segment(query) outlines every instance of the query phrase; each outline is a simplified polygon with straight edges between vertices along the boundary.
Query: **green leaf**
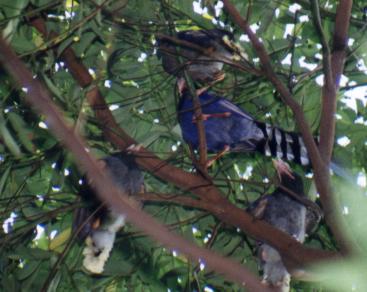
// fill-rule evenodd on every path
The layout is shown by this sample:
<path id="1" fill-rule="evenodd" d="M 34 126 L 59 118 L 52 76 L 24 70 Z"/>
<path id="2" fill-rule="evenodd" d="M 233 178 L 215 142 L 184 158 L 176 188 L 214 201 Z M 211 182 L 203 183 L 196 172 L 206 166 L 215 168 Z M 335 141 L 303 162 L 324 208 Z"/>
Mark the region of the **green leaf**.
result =
<path id="1" fill-rule="evenodd" d="M 6 291 L 12 292 L 19 291 L 19 282 L 16 278 L 14 274 L 6 273 L 4 273 L 4 274 L 1 281 L 2 288 Z"/>
<path id="2" fill-rule="evenodd" d="M 0 114 L 0 132 L 3 140 L 5 144 L 11 153 L 17 158 L 19 158 L 23 156 L 23 153 L 22 153 L 18 144 L 6 126 L 6 124 L 2 114 Z"/>
<path id="3" fill-rule="evenodd" d="M 64 245 L 70 237 L 71 233 L 71 228 L 67 228 L 61 232 L 50 241 L 49 246 L 48 246 L 50 250 L 54 250 L 60 252 L 64 249 L 63 248 Z"/>
<path id="4" fill-rule="evenodd" d="M 20 116 L 13 112 L 9 112 L 7 116 L 8 116 L 10 122 L 18 137 L 20 142 L 29 152 L 34 153 L 36 149 L 35 145 L 32 142 L 33 134 L 32 130 L 28 127 L 24 121 Z"/>
<path id="5" fill-rule="evenodd" d="M 33 274 L 37 271 L 41 263 L 42 262 L 36 261 L 29 261 L 29 263 L 26 263 L 23 268 L 19 269 L 17 273 L 17 279 L 21 281 L 24 280 Z"/>
<path id="6" fill-rule="evenodd" d="M 1 176 L 0 183 L 0 191 L 1 197 L 4 193 L 4 188 L 7 186 L 5 185 L 10 173 L 11 169 L 12 169 L 11 165 L 9 166 L 8 166 L 2 174 Z"/>

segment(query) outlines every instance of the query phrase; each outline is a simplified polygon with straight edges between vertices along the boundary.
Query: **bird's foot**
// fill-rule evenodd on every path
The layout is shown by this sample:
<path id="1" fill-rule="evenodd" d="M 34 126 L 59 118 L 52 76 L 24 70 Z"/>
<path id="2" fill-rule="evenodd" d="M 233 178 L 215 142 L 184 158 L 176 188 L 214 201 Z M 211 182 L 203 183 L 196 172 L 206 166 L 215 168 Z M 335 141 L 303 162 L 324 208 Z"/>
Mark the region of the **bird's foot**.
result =
<path id="1" fill-rule="evenodd" d="M 230 146 L 228 145 L 226 145 L 223 150 L 216 154 L 213 158 L 209 159 L 206 163 L 206 168 L 208 168 L 212 166 L 216 160 L 217 160 L 223 156 L 230 151 Z"/>
<path id="2" fill-rule="evenodd" d="M 209 119 L 210 118 L 227 118 L 231 116 L 231 112 L 225 112 L 223 113 L 219 113 L 205 114 L 201 114 L 201 116 L 199 117 L 193 117 L 192 122 L 195 123 L 199 120 L 201 120 L 205 121 Z"/>
<path id="3" fill-rule="evenodd" d="M 208 79 L 203 81 L 206 83 L 208 83 L 208 85 L 204 87 L 197 89 L 196 92 L 197 96 L 199 96 L 204 92 L 206 91 L 217 83 L 223 81 L 225 77 L 225 73 L 223 71 L 219 71 L 215 73 L 211 78 L 206 78 Z"/>
<path id="4" fill-rule="evenodd" d="M 282 174 L 284 174 L 288 176 L 293 179 L 294 179 L 294 176 L 292 171 L 289 165 L 285 162 L 280 159 L 273 159 L 273 163 L 278 175 L 278 176 L 281 182 L 281 178 Z"/>
<path id="5" fill-rule="evenodd" d="M 204 82 L 205 83 L 209 85 L 205 86 L 204 86 L 195 90 L 195 92 L 196 96 L 200 96 L 202 93 L 206 91 L 216 83 L 221 81 L 224 80 L 225 76 L 225 73 L 221 71 L 217 71 L 212 78 L 209 78 L 209 80 L 203 80 Z M 177 78 L 176 84 L 178 89 L 179 95 L 182 96 L 184 91 L 187 87 L 187 86 L 185 78 L 181 77 L 179 78 Z"/>

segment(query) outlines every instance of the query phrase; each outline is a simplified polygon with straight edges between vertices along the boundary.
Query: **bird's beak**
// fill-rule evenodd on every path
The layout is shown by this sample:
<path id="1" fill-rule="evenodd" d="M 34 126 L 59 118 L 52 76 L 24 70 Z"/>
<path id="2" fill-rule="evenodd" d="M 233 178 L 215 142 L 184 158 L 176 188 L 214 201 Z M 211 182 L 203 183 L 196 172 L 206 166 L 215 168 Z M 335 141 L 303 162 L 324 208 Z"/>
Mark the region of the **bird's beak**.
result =
<path id="1" fill-rule="evenodd" d="M 245 52 L 243 48 L 238 44 L 232 41 L 227 37 L 229 36 L 224 36 L 222 40 L 223 40 L 224 44 L 234 52 L 232 59 L 234 61 L 239 61 L 242 59 L 248 60 L 248 56 Z"/>

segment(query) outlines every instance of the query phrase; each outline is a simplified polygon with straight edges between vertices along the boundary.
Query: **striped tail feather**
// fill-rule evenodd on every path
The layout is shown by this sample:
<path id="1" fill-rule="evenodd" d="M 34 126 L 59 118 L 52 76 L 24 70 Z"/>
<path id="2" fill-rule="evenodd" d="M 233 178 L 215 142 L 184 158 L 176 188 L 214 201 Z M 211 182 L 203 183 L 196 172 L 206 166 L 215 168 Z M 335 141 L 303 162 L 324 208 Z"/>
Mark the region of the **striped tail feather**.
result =
<path id="1" fill-rule="evenodd" d="M 265 123 L 256 121 L 256 125 L 261 129 L 264 138 L 256 144 L 256 150 L 264 155 L 279 158 L 283 160 L 287 160 L 306 167 L 311 167 L 311 162 L 303 139 L 300 134 L 293 132 L 288 132 Z M 354 184 L 356 180 L 351 173 L 342 167 L 336 162 L 332 160 L 329 166 L 332 171 L 338 176 L 343 178 L 350 183 Z M 318 139 L 314 138 L 317 145 L 318 143 Z"/>
<path id="2" fill-rule="evenodd" d="M 257 151 L 261 152 L 267 156 L 270 156 L 294 162 L 303 166 L 310 166 L 311 163 L 303 139 L 299 134 L 292 132 L 287 132 L 281 129 L 262 122 L 256 122 L 257 125 L 261 130 L 263 132 L 264 138 L 257 146 Z"/>

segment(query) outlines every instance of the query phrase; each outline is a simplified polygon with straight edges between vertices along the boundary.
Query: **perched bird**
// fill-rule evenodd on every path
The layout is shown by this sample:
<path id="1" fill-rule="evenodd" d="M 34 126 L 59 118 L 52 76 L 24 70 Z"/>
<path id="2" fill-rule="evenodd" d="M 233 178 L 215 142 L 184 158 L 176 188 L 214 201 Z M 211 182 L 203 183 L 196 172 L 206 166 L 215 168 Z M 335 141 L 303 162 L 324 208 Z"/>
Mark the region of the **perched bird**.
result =
<path id="1" fill-rule="evenodd" d="M 223 67 L 223 62 L 231 63 L 232 61 L 247 58 L 242 49 L 233 42 L 233 36 L 230 32 L 220 29 L 211 29 L 209 30 L 190 30 L 178 32 L 175 37 L 164 36 L 164 35 L 157 36 L 158 50 L 157 56 L 162 58 L 162 64 L 165 71 L 169 74 L 179 77 L 183 77 L 183 69 L 186 69 L 193 81 L 204 83 L 212 82 L 223 79 L 224 75 L 221 71 Z M 182 57 L 182 61 L 178 60 L 178 56 Z"/>
<path id="2" fill-rule="evenodd" d="M 87 207 L 77 209 L 74 215 L 73 230 L 77 232 L 78 238 L 86 241 L 86 246 L 83 251 L 84 258 L 83 265 L 89 271 L 97 274 L 102 273 L 106 262 L 112 249 L 117 231 L 121 229 L 125 223 L 125 216 L 102 203 L 95 194 L 88 184 L 83 181 L 80 188 L 80 195 L 87 204 Z M 132 154 L 126 153 L 119 153 L 107 157 L 100 160 L 101 167 L 110 175 L 116 186 L 129 195 L 139 194 L 143 188 L 143 174 L 139 169 Z"/>
<path id="3" fill-rule="evenodd" d="M 202 117 L 195 117 L 192 98 L 189 92 L 181 82 L 178 82 L 179 89 L 181 96 L 178 106 L 178 120 L 182 131 L 183 139 L 196 150 L 199 146 L 199 137 L 196 123 L 198 119 L 202 119 L 205 129 L 207 148 L 209 152 L 218 153 L 214 159 L 208 161 L 207 166 L 227 152 L 259 152 L 265 155 L 287 160 L 303 165 L 309 165 L 310 162 L 307 151 L 301 136 L 292 132 L 287 132 L 281 129 L 262 122 L 257 121 L 251 116 L 240 108 L 223 97 L 215 95 L 206 91 L 202 92 L 198 97 L 201 105 L 202 113 Z"/>
<path id="4" fill-rule="evenodd" d="M 302 178 L 296 173 L 291 171 L 288 165 L 280 160 L 276 160 L 275 165 L 280 181 L 280 185 L 272 194 L 264 196 L 252 203 L 248 210 L 251 213 L 258 219 L 264 220 L 268 223 L 292 236 L 298 241 L 303 243 L 307 234 L 311 232 L 319 222 L 322 214 L 318 214 L 308 208 L 298 200 L 295 195 L 304 200 L 308 200 L 304 192 Z M 265 243 L 260 245 L 259 252 L 260 265 L 263 271 L 263 282 L 271 286 L 279 288 L 281 292 L 289 291 L 290 275 L 286 269 L 279 254 L 274 248 Z"/>

